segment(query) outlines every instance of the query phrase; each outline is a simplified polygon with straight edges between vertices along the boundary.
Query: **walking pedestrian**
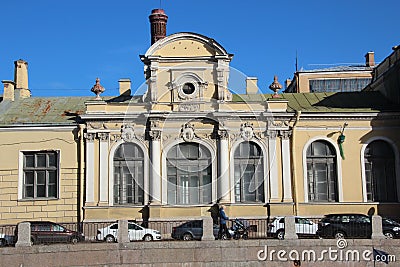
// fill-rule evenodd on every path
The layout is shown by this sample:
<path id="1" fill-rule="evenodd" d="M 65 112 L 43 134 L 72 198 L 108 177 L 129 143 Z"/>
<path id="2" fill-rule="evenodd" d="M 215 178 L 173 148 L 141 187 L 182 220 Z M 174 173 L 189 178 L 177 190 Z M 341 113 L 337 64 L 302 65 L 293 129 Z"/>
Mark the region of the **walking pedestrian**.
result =
<path id="1" fill-rule="evenodd" d="M 224 234 L 227 238 L 231 238 L 231 237 L 228 230 L 227 225 L 227 220 L 229 220 L 229 218 L 226 214 L 224 210 L 224 205 L 221 205 L 220 210 L 219 208 L 220 225 L 218 235 L 218 239 L 222 239 L 222 238 Z"/>

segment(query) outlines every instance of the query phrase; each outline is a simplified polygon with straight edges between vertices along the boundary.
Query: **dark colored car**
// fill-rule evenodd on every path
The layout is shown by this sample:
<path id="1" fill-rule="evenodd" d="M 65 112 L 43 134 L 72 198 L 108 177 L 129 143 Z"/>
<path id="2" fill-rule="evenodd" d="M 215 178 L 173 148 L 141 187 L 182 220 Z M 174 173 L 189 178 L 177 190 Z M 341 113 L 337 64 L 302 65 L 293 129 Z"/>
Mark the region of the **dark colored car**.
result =
<path id="1" fill-rule="evenodd" d="M 192 220 L 194 221 L 189 221 L 182 224 L 176 227 L 173 227 L 172 230 L 171 236 L 173 239 L 184 240 L 201 240 L 203 233 L 203 221 L 201 220 Z M 219 226 L 214 224 L 213 227 L 213 233 L 214 237 L 218 237 Z M 231 236 L 233 235 L 233 231 L 229 229 Z M 226 235 L 225 235 L 221 238 L 223 239 L 227 239 Z"/>
<path id="2" fill-rule="evenodd" d="M 1 233 L 0 234 L 0 247 L 12 245 L 14 244 L 14 239 L 15 239 L 13 235 L 9 235 Z"/>
<path id="3" fill-rule="evenodd" d="M 31 241 L 33 244 L 44 243 L 76 243 L 84 240 L 85 238 L 83 234 L 78 232 L 67 229 L 59 224 L 53 222 L 45 221 L 30 221 L 31 229 Z M 15 237 L 18 238 L 18 226 L 15 231 Z"/>
<path id="4" fill-rule="evenodd" d="M 324 238 L 370 238 L 372 233 L 372 228 L 371 217 L 363 214 L 330 214 L 323 217 L 318 224 L 318 228 L 317 235 Z M 387 218 L 382 218 L 382 228 L 383 232 L 387 238 L 392 238 L 400 236 L 400 224 Z"/>
<path id="5" fill-rule="evenodd" d="M 382 223 L 383 233 L 388 239 L 399 238 L 400 236 L 400 223 L 397 222 L 391 219 L 386 218 L 382 218 Z"/>

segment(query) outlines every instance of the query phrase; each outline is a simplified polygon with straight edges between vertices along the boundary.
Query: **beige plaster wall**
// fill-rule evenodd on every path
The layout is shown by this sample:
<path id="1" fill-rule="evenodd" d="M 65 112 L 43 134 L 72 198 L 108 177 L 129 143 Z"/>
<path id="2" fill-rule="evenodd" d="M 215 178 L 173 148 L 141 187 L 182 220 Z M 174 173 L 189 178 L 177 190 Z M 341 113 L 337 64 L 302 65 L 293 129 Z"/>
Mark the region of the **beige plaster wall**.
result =
<path id="1" fill-rule="evenodd" d="M 16 131 L 12 132 L 0 132 L 0 140 L 2 140 L 2 158 L 0 162 L 0 224 L 13 224 L 25 220 L 50 220 L 58 222 L 72 222 L 77 220 L 77 206 L 79 198 L 78 189 L 79 173 L 77 153 L 77 144 L 75 143 L 74 136 L 71 131 L 59 132 L 43 131 Z M 19 159 L 19 151 L 32 151 L 33 150 L 60 150 L 59 194 L 59 198 L 54 200 L 18 200 Z"/>

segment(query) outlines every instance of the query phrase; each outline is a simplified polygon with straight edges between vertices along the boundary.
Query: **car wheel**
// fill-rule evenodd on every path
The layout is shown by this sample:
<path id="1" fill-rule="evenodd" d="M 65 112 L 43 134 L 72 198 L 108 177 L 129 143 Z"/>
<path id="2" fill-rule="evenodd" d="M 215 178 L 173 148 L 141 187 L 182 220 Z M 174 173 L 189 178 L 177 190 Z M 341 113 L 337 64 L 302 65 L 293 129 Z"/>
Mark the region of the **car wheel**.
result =
<path id="1" fill-rule="evenodd" d="M 31 245 L 33 245 L 37 243 L 34 237 L 31 237 Z"/>
<path id="2" fill-rule="evenodd" d="M 0 239 L 0 247 L 2 247 L 6 246 L 6 240 L 4 239 Z"/>
<path id="3" fill-rule="evenodd" d="M 384 234 L 387 240 L 388 239 L 393 239 L 394 237 L 393 233 L 389 231 L 388 232 L 384 232 Z"/>
<path id="4" fill-rule="evenodd" d="M 114 236 L 110 235 L 109 235 L 107 236 L 106 236 L 105 240 L 107 243 L 111 243 L 115 242 L 115 240 Z"/>
<path id="5" fill-rule="evenodd" d="M 249 234 L 243 234 L 242 238 L 245 240 L 247 240 L 249 238 L 248 235 Z"/>
<path id="6" fill-rule="evenodd" d="M 150 235 L 148 234 L 144 236 L 143 239 L 145 241 L 152 241 L 153 239 L 154 238 Z"/>
<path id="7" fill-rule="evenodd" d="M 282 240 L 284 240 L 284 236 L 285 234 L 283 230 L 279 230 L 276 235 L 277 239 Z"/>
<path id="8" fill-rule="evenodd" d="M 233 238 L 233 239 L 237 240 L 240 239 L 240 235 L 238 233 L 234 233 Z"/>
<path id="9" fill-rule="evenodd" d="M 344 239 L 346 237 L 345 233 L 341 232 L 341 231 L 337 232 L 336 232 L 334 236 L 336 239 Z"/>
<path id="10" fill-rule="evenodd" d="M 221 239 L 222 240 L 227 240 L 228 238 L 226 234 L 222 234 Z"/>
<path id="11" fill-rule="evenodd" d="M 75 244 L 79 242 L 79 238 L 77 236 L 73 236 L 72 238 L 71 236 L 70 242 L 73 244 Z"/>
<path id="12" fill-rule="evenodd" d="M 186 233 L 184 234 L 182 239 L 186 241 L 188 241 L 193 240 L 193 236 L 189 233 Z"/>

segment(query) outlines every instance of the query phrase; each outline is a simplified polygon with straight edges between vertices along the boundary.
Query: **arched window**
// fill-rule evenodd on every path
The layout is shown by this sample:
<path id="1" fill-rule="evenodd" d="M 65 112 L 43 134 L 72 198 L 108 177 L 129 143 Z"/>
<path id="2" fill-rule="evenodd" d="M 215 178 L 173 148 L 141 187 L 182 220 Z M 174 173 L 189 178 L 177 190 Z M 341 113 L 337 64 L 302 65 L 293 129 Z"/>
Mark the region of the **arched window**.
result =
<path id="1" fill-rule="evenodd" d="M 167 154 L 167 176 L 168 181 L 167 192 L 168 204 L 207 204 L 212 202 L 212 189 L 211 185 L 212 177 L 212 164 L 211 153 L 205 146 L 198 143 L 190 142 L 176 145 L 169 150 Z"/>
<path id="2" fill-rule="evenodd" d="M 114 157 L 114 204 L 144 204 L 144 192 L 143 188 L 144 174 L 144 155 L 142 149 L 137 145 L 133 143 L 124 143 L 119 146 L 115 152 Z"/>
<path id="3" fill-rule="evenodd" d="M 308 189 L 308 200 L 312 202 L 334 202 L 338 201 L 337 174 L 336 152 L 332 145 L 325 141 L 315 141 L 307 148 L 307 167 Z"/>
<path id="4" fill-rule="evenodd" d="M 370 143 L 366 148 L 364 154 L 365 174 L 367 199 L 368 201 L 389 202 L 398 202 L 395 167 L 395 156 L 392 148 L 386 141 L 378 140 Z"/>
<path id="5" fill-rule="evenodd" d="M 253 142 L 242 142 L 236 149 L 234 155 L 234 169 L 235 191 L 235 202 L 264 202 L 264 186 L 263 163 L 263 155 L 261 149 L 258 145 Z"/>

